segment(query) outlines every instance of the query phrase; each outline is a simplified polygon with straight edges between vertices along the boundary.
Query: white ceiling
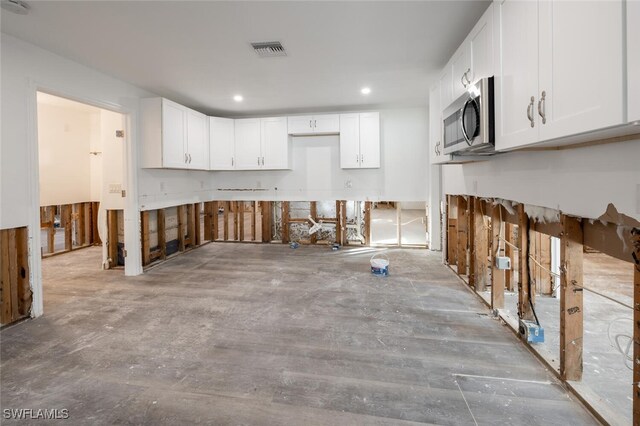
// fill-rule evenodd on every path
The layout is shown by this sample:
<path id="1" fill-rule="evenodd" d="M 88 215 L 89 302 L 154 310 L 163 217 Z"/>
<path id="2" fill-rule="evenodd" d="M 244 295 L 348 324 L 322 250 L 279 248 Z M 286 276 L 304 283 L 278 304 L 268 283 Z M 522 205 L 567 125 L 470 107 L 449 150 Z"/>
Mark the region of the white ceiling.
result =
<path id="1" fill-rule="evenodd" d="M 230 2 L 144 1 L 140 2 L 92 1 L 29 1 L 31 12 L 24 16 L 1 11 L 2 31 L 206 113 L 235 116 L 258 114 L 392 106 L 426 105 L 429 86 L 487 6 L 489 1 L 363 2 Z M 250 41 L 281 41 L 288 53 L 288 57 L 260 58 L 251 50 Z M 362 86 L 371 87 L 372 94 L 364 97 L 360 92 Z M 242 94 L 245 100 L 238 104 L 231 99 L 234 94 Z"/>

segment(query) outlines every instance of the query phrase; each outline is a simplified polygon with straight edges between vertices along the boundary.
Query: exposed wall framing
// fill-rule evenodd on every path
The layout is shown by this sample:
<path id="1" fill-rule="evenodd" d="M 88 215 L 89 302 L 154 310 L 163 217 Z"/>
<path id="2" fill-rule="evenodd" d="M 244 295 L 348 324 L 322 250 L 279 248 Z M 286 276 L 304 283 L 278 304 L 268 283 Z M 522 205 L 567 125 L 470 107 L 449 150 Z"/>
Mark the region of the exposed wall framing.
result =
<path id="1" fill-rule="evenodd" d="M 370 244 L 372 202 L 338 200 L 334 201 L 289 202 L 253 201 L 216 201 L 176 206 L 163 209 L 140 212 L 142 259 L 144 267 L 164 260 L 169 256 L 186 251 L 208 242 L 285 243 L 295 241 L 301 244 Z M 312 225 L 310 218 L 324 226 L 316 233 L 309 236 L 309 230 Z M 110 223 L 116 221 L 115 228 L 109 226 L 110 231 L 118 228 L 117 219 L 110 215 Z M 115 252 L 110 255 L 111 260 L 115 258 Z"/>
<path id="2" fill-rule="evenodd" d="M 42 241 L 46 243 L 46 247 L 41 248 L 42 257 L 63 253 L 95 245 L 101 244 L 98 232 L 97 221 L 99 202 L 84 202 L 74 204 L 47 206 L 40 207 L 40 225 L 43 236 Z M 56 234 L 61 234 L 64 238 L 56 238 Z"/>
<path id="3" fill-rule="evenodd" d="M 29 279 L 28 248 L 28 234 L 27 227 L 16 228 L 0 230 L 0 325 L 5 325 L 16 321 L 29 315 L 32 301 L 32 294 Z"/>
<path id="4" fill-rule="evenodd" d="M 557 373 L 561 379 L 573 382 L 582 380 L 583 362 L 583 256 L 584 246 L 588 246 L 610 256 L 633 263 L 634 273 L 634 361 L 633 405 L 634 425 L 640 423 L 640 229 L 601 221 L 590 221 L 568 216 L 557 212 L 557 220 L 542 222 L 528 217 L 524 205 L 504 200 L 479 200 L 474 197 L 465 195 L 446 195 L 447 250 L 446 263 L 456 267 L 457 273 L 478 291 L 485 289 L 483 282 L 491 284 L 491 299 L 480 298 L 501 316 L 504 305 L 504 292 L 514 289 L 514 283 L 517 279 L 518 301 L 518 314 L 521 319 L 533 320 L 536 294 L 549 295 L 553 294 L 554 273 L 551 269 L 551 237 L 560 238 L 560 319 L 560 366 Z M 503 255 L 512 259 L 510 270 L 497 270 L 495 263 L 495 255 Z M 486 238 L 488 246 L 487 271 L 481 264 L 484 260 Z M 490 229 L 490 236 L 486 236 L 483 228 Z M 472 265 L 474 258 L 477 266 Z"/>

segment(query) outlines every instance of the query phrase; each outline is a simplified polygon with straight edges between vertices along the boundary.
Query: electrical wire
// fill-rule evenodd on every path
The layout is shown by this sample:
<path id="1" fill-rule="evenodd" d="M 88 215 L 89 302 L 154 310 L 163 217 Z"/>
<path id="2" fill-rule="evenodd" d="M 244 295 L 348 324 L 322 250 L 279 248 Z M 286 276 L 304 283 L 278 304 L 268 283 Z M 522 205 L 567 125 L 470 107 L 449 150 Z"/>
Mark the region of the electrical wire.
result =
<path id="1" fill-rule="evenodd" d="M 607 331 L 608 338 L 611 345 L 613 347 L 622 355 L 624 364 L 628 369 L 633 371 L 633 358 L 631 353 L 633 340 L 632 336 L 622 333 L 612 335 L 612 326 L 616 323 L 622 321 L 630 321 L 633 325 L 633 319 L 624 317 L 620 317 L 612 320 L 609 324 Z M 620 341 L 622 338 L 628 339 L 624 348 Z"/>

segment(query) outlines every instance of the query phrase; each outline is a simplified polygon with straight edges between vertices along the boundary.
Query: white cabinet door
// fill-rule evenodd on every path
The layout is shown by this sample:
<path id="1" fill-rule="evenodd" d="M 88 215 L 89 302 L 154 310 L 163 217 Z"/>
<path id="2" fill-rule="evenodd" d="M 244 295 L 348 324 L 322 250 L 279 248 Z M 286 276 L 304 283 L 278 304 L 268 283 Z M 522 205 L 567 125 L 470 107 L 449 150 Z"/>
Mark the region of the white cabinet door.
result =
<path id="1" fill-rule="evenodd" d="M 252 170 L 261 168 L 261 128 L 260 119 L 237 119 L 235 122 L 235 149 L 236 169 Z"/>
<path id="2" fill-rule="evenodd" d="M 495 81 L 496 113 L 496 150 L 504 150 L 537 142 L 539 125 L 536 120 L 537 112 L 535 111 L 538 88 L 538 3 L 533 1 L 506 0 L 497 4 L 499 20 L 498 25 L 500 59 Z"/>
<path id="3" fill-rule="evenodd" d="M 440 78 L 440 107 L 441 111 L 445 109 L 452 103 L 453 99 L 452 71 L 452 68 L 450 64 L 448 64 L 443 71 L 443 73 Z"/>
<path id="4" fill-rule="evenodd" d="M 452 156 L 443 154 L 442 131 L 442 111 L 440 103 L 440 89 L 438 84 L 430 89 L 429 96 L 429 137 L 430 145 L 429 156 L 431 164 L 441 164 L 450 161 Z"/>
<path id="5" fill-rule="evenodd" d="M 314 134 L 313 123 L 313 116 L 291 116 L 287 117 L 288 127 L 288 134 Z"/>
<path id="6" fill-rule="evenodd" d="M 166 168 L 187 168 L 188 157 L 186 155 L 186 129 L 187 123 L 186 112 L 186 108 L 165 99 L 163 99 L 162 104 L 162 166 Z"/>
<path id="7" fill-rule="evenodd" d="M 628 122 L 640 120 L 640 77 L 640 46 L 640 1 L 627 1 L 626 5 L 627 9 L 627 88 L 628 112 Z"/>
<path id="8" fill-rule="evenodd" d="M 494 71 L 493 64 L 494 60 L 493 51 L 493 2 L 480 19 L 470 34 L 469 38 L 471 57 L 471 64 L 470 68 L 469 79 L 474 83 L 483 78 L 494 76 Z"/>
<path id="9" fill-rule="evenodd" d="M 314 133 L 317 134 L 336 134 L 340 132 L 339 118 L 339 114 L 330 114 L 326 115 L 313 115 Z"/>
<path id="10" fill-rule="evenodd" d="M 273 118 L 260 118 L 261 126 L 262 154 L 262 167 L 265 169 L 286 169 L 290 168 L 289 159 L 289 136 L 287 132 L 287 117 L 275 117 Z"/>
<path id="11" fill-rule="evenodd" d="M 453 86 L 452 101 L 458 98 L 466 91 L 466 87 L 471 79 L 472 75 L 471 64 L 471 52 L 469 43 L 464 43 L 454 55 L 451 63 L 452 65 L 452 80 Z"/>
<path id="12" fill-rule="evenodd" d="M 359 118 L 360 122 L 360 168 L 380 168 L 380 120 L 378 112 L 372 112 L 370 113 L 361 113 Z"/>
<path id="13" fill-rule="evenodd" d="M 576 2 L 556 1 L 539 1 L 539 87 L 536 96 L 536 114 L 540 140 L 546 140 L 621 124 L 624 122 L 623 72 L 623 9 L 622 0 Z M 529 53 L 535 58 L 536 51 Z M 629 77 L 636 80 L 639 75 Z"/>
<path id="14" fill-rule="evenodd" d="M 234 120 L 226 118 L 210 117 L 209 125 L 210 129 L 210 170 L 231 170 L 235 169 L 234 148 L 235 143 Z"/>
<path id="15" fill-rule="evenodd" d="M 357 114 L 340 114 L 340 148 L 341 168 L 360 168 L 360 116 Z"/>
<path id="16" fill-rule="evenodd" d="M 204 114 L 191 110 L 187 110 L 187 138 L 186 151 L 188 158 L 188 169 L 209 170 L 209 149 L 207 125 L 207 118 Z"/>

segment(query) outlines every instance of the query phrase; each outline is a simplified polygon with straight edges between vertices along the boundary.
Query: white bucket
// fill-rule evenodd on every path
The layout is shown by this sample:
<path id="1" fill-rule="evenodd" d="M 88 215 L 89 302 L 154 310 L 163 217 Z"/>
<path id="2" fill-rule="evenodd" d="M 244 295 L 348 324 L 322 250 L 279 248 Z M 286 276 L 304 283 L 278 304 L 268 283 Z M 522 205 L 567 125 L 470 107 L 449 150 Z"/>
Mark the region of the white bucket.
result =
<path id="1" fill-rule="evenodd" d="M 371 270 L 372 274 L 382 276 L 389 276 L 389 259 L 385 254 L 379 253 L 373 255 L 370 260 Z"/>

